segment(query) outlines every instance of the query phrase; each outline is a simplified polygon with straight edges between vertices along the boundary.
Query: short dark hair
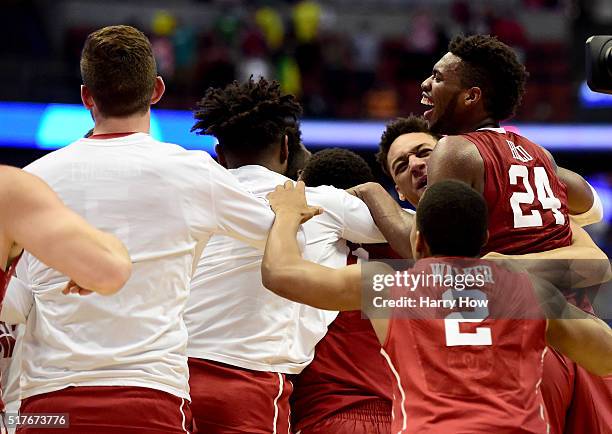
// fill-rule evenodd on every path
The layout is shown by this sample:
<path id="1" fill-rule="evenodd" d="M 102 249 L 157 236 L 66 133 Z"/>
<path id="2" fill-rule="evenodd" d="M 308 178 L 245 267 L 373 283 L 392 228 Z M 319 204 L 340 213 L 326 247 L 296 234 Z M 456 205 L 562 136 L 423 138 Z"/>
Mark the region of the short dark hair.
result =
<path id="1" fill-rule="evenodd" d="M 283 93 L 279 83 L 261 78 L 256 82 L 251 78 L 242 84 L 236 81 L 223 88 L 209 88 L 202 99 L 198 103 L 193 115 L 196 121 L 191 130 L 199 134 L 209 134 L 215 136 L 226 153 L 248 152 L 258 155 L 279 143 L 286 133 L 290 140 L 290 152 L 292 146 L 299 146 L 300 135 L 298 119 L 302 112 L 302 108 L 293 95 Z"/>
<path id="2" fill-rule="evenodd" d="M 349 150 L 340 148 L 332 148 L 322 150 L 314 154 L 310 159 L 303 170 L 301 178 L 307 186 L 314 187 L 322 185 L 329 185 L 341 189 L 347 189 L 363 183 L 374 181 L 374 176 L 367 162 L 359 155 Z"/>
<path id="3" fill-rule="evenodd" d="M 440 137 L 430 131 L 427 121 L 423 118 L 415 115 L 411 115 L 407 117 L 400 117 L 393 120 L 387 124 L 381 138 L 379 145 L 379 150 L 376 155 L 376 159 L 381 166 L 384 173 L 391 176 L 387 161 L 387 157 L 392 143 L 401 135 L 412 133 L 427 133 L 437 139 Z"/>
<path id="4" fill-rule="evenodd" d="M 524 93 L 528 74 L 524 66 L 519 61 L 516 54 L 511 48 L 494 37 L 489 35 L 475 35 L 471 36 L 457 36 L 449 43 L 449 52 L 461 58 L 463 66 L 460 71 L 462 86 L 467 87 L 477 86 L 481 88 L 485 108 L 494 119 L 500 121 L 510 118 L 515 114 Z"/>
<path id="5" fill-rule="evenodd" d="M 121 25 L 102 28 L 88 35 L 81 54 L 80 67 L 83 84 L 87 86 L 101 113 L 106 116 L 115 117 L 123 117 L 138 113 L 144 113 L 149 109 L 157 75 L 157 67 L 150 42 L 146 36 L 134 27 Z"/>
<path id="6" fill-rule="evenodd" d="M 487 228 L 487 205 L 482 195 L 463 182 L 452 180 L 444 180 L 429 186 L 420 200 L 417 208 L 416 217 L 417 228 L 423 236 L 428 245 L 432 255 L 472 257 L 478 256 L 486 240 Z"/>

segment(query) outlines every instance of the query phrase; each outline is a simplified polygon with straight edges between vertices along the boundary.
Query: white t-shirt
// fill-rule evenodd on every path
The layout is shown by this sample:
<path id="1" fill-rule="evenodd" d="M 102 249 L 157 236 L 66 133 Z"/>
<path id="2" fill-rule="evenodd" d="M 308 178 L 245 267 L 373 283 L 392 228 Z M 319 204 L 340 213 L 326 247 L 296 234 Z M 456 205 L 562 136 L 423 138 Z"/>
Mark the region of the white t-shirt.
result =
<path id="1" fill-rule="evenodd" d="M 177 145 L 159 142 L 142 132 L 127 136 L 105 140 L 81 139 L 32 163 L 25 169 L 44 179 L 59 195 L 65 203 L 99 229 L 113 233 L 121 239 L 129 250 L 133 264 L 132 277 L 116 295 L 106 297 L 95 294 L 83 296 L 61 294 L 67 278 L 29 255 L 26 282 L 32 287 L 34 315 L 28 316 L 22 351 L 23 359 L 22 398 L 74 386 L 141 386 L 163 391 L 188 399 L 188 372 L 186 356 L 187 332 L 182 317 L 198 252 L 213 233 L 236 236 L 262 248 L 274 217 L 266 202 L 249 194 L 228 171 L 220 166 L 206 152 L 186 150 Z"/>
<path id="2" fill-rule="evenodd" d="M 297 374 L 308 365 L 314 356 L 314 347 L 327 331 L 327 326 L 336 316 L 338 312 L 324 311 L 283 299 L 261 285 L 261 270 L 262 252 L 234 239 L 222 236 L 214 236 L 205 248 L 192 281 L 192 289 L 185 313 L 185 320 L 189 334 L 187 354 L 192 357 L 216 361 L 247 369 Z M 305 189 L 308 204 L 323 207 L 324 213 L 305 223 L 303 227 L 306 237 L 306 244 L 303 255 L 308 260 L 334 268 L 345 266 L 348 250 L 345 240 L 361 243 L 376 243 L 386 241 L 375 225 L 368 209 L 362 201 L 342 190 L 326 186 Z M 250 165 L 231 170 L 243 186 L 262 198 L 277 186 L 289 179 L 262 166 Z"/>

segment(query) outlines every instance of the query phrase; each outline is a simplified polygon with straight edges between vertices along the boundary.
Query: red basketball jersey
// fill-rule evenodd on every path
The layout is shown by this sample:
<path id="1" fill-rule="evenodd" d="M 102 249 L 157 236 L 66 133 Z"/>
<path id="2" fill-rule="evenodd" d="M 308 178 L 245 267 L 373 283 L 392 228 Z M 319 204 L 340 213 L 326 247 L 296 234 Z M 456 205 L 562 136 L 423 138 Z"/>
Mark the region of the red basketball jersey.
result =
<path id="1" fill-rule="evenodd" d="M 484 197 L 487 203 L 489 212 L 489 240 L 482 254 L 492 251 L 509 254 L 521 254 L 545 251 L 570 245 L 572 236 L 569 224 L 566 187 L 559 179 L 551 161 L 540 146 L 517 134 L 500 129 L 485 129 L 462 136 L 475 144 L 484 162 Z"/>
<path id="2" fill-rule="evenodd" d="M 16 266 L 19 259 L 21 255 L 20 255 L 12 261 L 9 265 L 8 269 L 5 271 L 0 268 L 0 307 L 5 295 L 8 286 L 8 284 L 15 271 Z"/>
<path id="3" fill-rule="evenodd" d="M 317 345 L 314 360 L 294 381 L 294 390 L 291 397 L 292 424 L 295 432 L 320 422 L 335 414 L 368 402 L 377 401 L 388 404 L 390 414 L 392 403 L 392 385 L 387 365 L 380 352 L 381 346 L 369 319 L 363 318 L 360 310 L 340 313 L 330 326 L 326 335 Z M 398 258 L 397 254 L 386 245 L 366 245 L 360 246 L 349 243 L 352 252 L 361 249 L 372 259 L 379 258 Z M 350 254 L 347 263 L 356 263 L 356 257 Z"/>
<path id="4" fill-rule="evenodd" d="M 396 307 L 391 317 L 387 338 L 382 353 L 386 357 L 394 377 L 394 404 L 393 433 L 465 434 L 484 433 L 546 433 L 547 425 L 543 402 L 539 390 L 545 346 L 546 320 L 537 318 L 538 303 L 534 299 L 531 283 L 525 274 L 510 273 L 490 262 L 478 259 L 448 258 L 429 258 L 417 262 L 412 271 L 430 273 L 450 263 L 459 273 L 485 276 L 485 285 L 454 292 L 453 297 L 468 297 L 475 300 L 487 300 L 487 312 L 482 312 L 481 319 L 466 320 L 457 313 L 474 310 L 469 308 L 436 308 L 418 312 L 418 319 L 407 319 Z M 439 300 L 448 298 L 443 294 L 452 290 L 443 286 L 433 287 L 422 286 L 417 291 L 418 296 Z M 414 294 L 402 288 L 397 294 Z M 453 312 L 454 318 L 446 316 Z"/>

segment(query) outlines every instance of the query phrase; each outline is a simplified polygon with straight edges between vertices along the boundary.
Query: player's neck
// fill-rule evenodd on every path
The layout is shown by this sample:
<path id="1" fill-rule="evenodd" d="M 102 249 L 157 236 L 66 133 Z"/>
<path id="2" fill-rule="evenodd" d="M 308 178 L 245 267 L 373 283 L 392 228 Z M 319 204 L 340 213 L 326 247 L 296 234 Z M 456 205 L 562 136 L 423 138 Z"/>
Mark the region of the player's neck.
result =
<path id="1" fill-rule="evenodd" d="M 499 128 L 500 126 L 500 122 L 489 117 L 486 118 L 481 120 L 473 123 L 473 127 L 472 127 L 466 132 L 471 132 L 476 131 L 482 128 Z"/>
<path id="2" fill-rule="evenodd" d="M 139 132 L 148 134 L 150 131 L 150 110 L 145 113 L 140 113 L 125 117 L 102 117 L 96 118 L 93 134 L 97 135 L 104 134 L 124 133 L 131 132 Z"/>

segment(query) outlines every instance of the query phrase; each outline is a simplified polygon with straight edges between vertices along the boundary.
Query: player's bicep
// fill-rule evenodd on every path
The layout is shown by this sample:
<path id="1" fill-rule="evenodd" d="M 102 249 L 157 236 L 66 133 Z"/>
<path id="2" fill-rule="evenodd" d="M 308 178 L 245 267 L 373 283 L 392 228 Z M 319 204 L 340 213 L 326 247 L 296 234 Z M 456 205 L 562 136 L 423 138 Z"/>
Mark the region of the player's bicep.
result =
<path id="1" fill-rule="evenodd" d="M 557 174 L 561 181 L 566 185 L 568 201 L 568 206 L 570 214 L 581 214 L 585 213 L 591 209 L 594 203 L 594 196 L 591 188 L 587 181 L 580 175 L 570 170 L 559 167 L 557 169 Z"/>
<path id="2" fill-rule="evenodd" d="M 448 136 L 439 140 L 431 155 L 427 164 L 427 169 L 428 185 L 432 185 L 440 181 L 452 179 L 464 182 L 478 190 L 482 190 L 481 185 L 477 182 L 478 176 L 482 171 L 482 167 L 478 167 L 478 162 L 473 153 L 470 144 L 460 137 Z"/>

